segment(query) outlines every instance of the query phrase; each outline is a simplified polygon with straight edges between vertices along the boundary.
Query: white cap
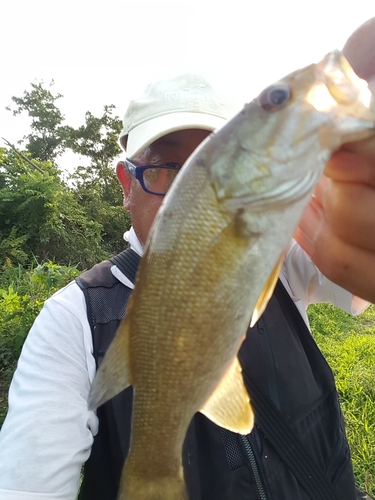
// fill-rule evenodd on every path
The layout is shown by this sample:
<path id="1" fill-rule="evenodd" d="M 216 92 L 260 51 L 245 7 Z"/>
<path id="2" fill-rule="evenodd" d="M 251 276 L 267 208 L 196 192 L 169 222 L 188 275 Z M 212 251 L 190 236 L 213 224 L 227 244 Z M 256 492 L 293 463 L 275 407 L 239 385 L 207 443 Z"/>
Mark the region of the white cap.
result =
<path id="1" fill-rule="evenodd" d="M 237 110 L 232 102 L 227 101 L 203 78 L 196 74 L 183 74 L 174 77 L 149 84 L 141 97 L 130 102 L 123 121 L 123 128 L 119 140 L 129 159 L 132 159 L 152 143 L 161 137 L 174 131 L 188 129 L 202 129 L 212 131 L 221 127 Z"/>

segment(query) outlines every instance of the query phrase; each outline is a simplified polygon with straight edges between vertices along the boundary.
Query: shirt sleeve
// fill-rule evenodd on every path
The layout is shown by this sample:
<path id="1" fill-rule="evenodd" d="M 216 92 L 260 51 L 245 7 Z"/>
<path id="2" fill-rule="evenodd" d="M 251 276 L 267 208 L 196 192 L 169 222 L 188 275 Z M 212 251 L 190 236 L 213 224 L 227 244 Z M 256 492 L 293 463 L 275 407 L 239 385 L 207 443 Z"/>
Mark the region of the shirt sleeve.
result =
<path id="1" fill-rule="evenodd" d="M 87 318 L 84 296 L 77 284 L 73 282 L 48 300 L 33 325 L 25 342 L 9 391 L 9 410 L 0 434 L 0 498 L 4 500 L 37 500 L 42 499 L 75 500 L 79 488 L 81 467 L 89 456 L 94 437 L 98 429 L 97 415 L 87 409 L 87 398 L 95 372 L 95 361 L 93 357 L 91 333 Z"/>
<path id="2" fill-rule="evenodd" d="M 310 304 L 327 302 L 332 304 L 353 315 L 361 312 L 370 304 L 367 302 L 355 297 L 349 292 L 326 278 L 314 264 L 301 247 L 293 240 L 287 249 L 281 273 L 280 278 L 307 324 L 308 324 L 306 309 Z"/>

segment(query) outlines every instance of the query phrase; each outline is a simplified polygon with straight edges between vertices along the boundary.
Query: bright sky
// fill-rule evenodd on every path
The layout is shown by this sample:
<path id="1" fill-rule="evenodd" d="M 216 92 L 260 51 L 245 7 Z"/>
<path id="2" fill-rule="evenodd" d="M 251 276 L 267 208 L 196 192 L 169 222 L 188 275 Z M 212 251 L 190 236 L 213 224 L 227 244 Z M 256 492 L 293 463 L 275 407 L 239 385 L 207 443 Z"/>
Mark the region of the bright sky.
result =
<path id="1" fill-rule="evenodd" d="M 129 100 L 142 92 L 147 82 L 159 71 L 183 69 L 194 69 L 219 75 L 223 83 L 243 98 L 243 102 L 251 100 L 263 88 L 293 70 L 319 60 L 330 50 L 342 47 L 350 34 L 362 23 L 375 15 L 375 0 L 228 0 L 176 0 L 172 1 L 112 0 L 97 1 L 79 0 L 6 0 L 2 3 L 0 36 L 1 56 L 0 101 L 0 136 L 16 142 L 28 131 L 28 121 L 5 110 L 5 106 L 11 104 L 11 96 L 21 96 L 31 83 L 41 79 L 48 83 L 54 78 L 55 83 L 53 90 L 65 96 L 57 103 L 65 115 L 67 124 L 78 126 L 84 122 L 84 113 L 88 110 L 98 115 L 105 104 L 115 104 L 119 117 L 123 115 Z"/>

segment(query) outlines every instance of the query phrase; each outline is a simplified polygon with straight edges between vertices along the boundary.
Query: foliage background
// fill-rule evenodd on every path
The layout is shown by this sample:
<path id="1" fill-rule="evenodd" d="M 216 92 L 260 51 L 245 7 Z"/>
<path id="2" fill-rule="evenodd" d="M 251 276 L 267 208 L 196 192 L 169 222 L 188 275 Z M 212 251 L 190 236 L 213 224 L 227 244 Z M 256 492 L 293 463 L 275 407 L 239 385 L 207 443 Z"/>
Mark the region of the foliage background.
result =
<path id="1" fill-rule="evenodd" d="M 9 146 L 0 148 L 0 427 L 6 414 L 8 387 L 25 338 L 45 300 L 86 268 L 122 250 L 124 245 L 121 235 L 130 226 L 130 220 L 122 205 L 122 193 L 114 173 L 114 161 L 120 153 L 117 140 L 121 125 L 120 119 L 113 115 L 113 106 L 105 106 L 102 116 L 97 117 L 87 111 L 84 124 L 75 129 L 65 124 L 64 117 L 55 103 L 63 96 L 53 93 L 53 82 L 49 86 L 34 84 L 20 97 L 13 97 L 13 115 L 27 113 L 31 120 L 30 133 L 16 146 L 33 166 Z M 375 344 L 375 306 L 371 306 L 366 312 L 355 318 L 329 305 L 315 305 L 308 310 L 313 335 L 333 370 L 347 424 L 347 432 L 352 451 L 354 468 L 358 482 L 371 493 L 375 494 L 375 395 L 374 372 Z M 78 166 L 68 179 L 64 179 L 58 162 L 65 151 L 72 151 L 85 159 L 85 166 Z"/>
<path id="2" fill-rule="evenodd" d="M 121 235 L 130 225 L 129 215 L 123 208 L 122 191 L 115 175 L 114 163 L 121 153 L 117 141 L 122 121 L 116 116 L 112 105 L 104 106 L 103 113 L 99 118 L 88 111 L 85 116 L 85 123 L 76 128 L 66 125 L 64 117 L 57 106 L 57 101 L 63 97 L 59 94 L 53 94 L 53 82 L 48 87 L 42 83 L 31 84 L 31 89 L 24 92 L 23 97 L 12 97 L 14 106 L 8 108 L 14 115 L 27 114 L 31 120 L 30 131 L 20 142 L 17 149 L 23 148 L 22 157 L 10 147 L 0 148 L 0 264 L 4 267 L 17 265 L 30 266 L 33 261 L 44 262 L 49 260 L 65 265 L 75 265 L 82 270 L 105 258 L 122 250 L 124 245 Z M 64 180 L 59 163 L 62 154 L 72 151 L 83 162 Z"/>
<path id="3" fill-rule="evenodd" d="M 115 175 L 114 165 L 121 152 L 117 140 L 122 126 L 119 117 L 114 114 L 114 105 L 104 106 L 102 113 L 99 117 L 88 111 L 85 116 L 85 122 L 76 128 L 67 125 L 58 105 L 63 96 L 54 92 L 54 81 L 47 85 L 43 82 L 32 83 L 22 96 L 12 98 L 12 104 L 8 109 L 16 117 L 22 114 L 28 116 L 30 123 L 29 133 L 13 146 L 3 137 L 4 147 L 0 147 L 0 426 L 5 415 L 7 389 L 26 335 L 44 302 L 52 293 L 66 284 L 83 270 L 123 250 L 124 246 L 122 235 L 130 226 L 130 219 L 123 207 L 122 191 Z M 74 153 L 79 165 L 67 177 L 60 166 L 62 154 Z"/>

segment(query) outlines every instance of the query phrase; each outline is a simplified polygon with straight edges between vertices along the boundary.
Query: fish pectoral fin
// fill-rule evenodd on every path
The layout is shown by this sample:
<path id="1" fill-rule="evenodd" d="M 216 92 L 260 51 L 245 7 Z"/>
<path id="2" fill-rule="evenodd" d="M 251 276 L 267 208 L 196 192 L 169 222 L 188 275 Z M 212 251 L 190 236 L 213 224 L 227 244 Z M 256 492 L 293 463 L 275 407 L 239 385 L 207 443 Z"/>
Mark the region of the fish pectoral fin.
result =
<path id="1" fill-rule="evenodd" d="M 272 295 L 275 288 L 282 265 L 284 258 L 284 251 L 279 258 L 266 283 L 258 299 L 254 308 L 250 323 L 250 327 L 253 327 L 260 317 L 264 311 Z"/>
<path id="2" fill-rule="evenodd" d="M 93 410 L 100 406 L 126 388 L 131 385 L 130 381 L 129 362 L 129 323 L 126 318 L 121 321 L 115 337 L 110 345 L 100 366 L 96 374 L 89 394 L 88 403 L 89 410 Z"/>
<path id="3" fill-rule="evenodd" d="M 216 424 L 233 432 L 244 434 L 250 433 L 254 424 L 254 416 L 252 408 L 250 404 L 250 399 L 242 378 L 242 369 L 236 356 L 229 369 L 213 393 L 200 411 L 212 421 Z"/>

